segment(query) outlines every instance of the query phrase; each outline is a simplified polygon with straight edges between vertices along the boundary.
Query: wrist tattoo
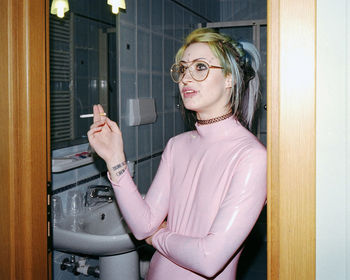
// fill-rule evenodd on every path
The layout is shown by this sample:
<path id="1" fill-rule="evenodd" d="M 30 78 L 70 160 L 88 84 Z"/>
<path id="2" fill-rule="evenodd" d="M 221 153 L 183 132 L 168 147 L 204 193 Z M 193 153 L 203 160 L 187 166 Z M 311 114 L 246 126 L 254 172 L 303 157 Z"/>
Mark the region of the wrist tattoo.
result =
<path id="1" fill-rule="evenodd" d="M 114 173 L 118 176 L 122 175 L 125 171 L 126 171 L 127 167 L 126 161 L 124 161 L 112 167 L 113 171 L 117 171 Z"/>
<path id="2" fill-rule="evenodd" d="M 121 168 L 122 167 L 126 166 L 126 161 L 124 161 L 112 167 L 113 171 L 115 171 Z"/>
<path id="3" fill-rule="evenodd" d="M 123 168 L 123 169 L 115 173 L 117 176 L 121 176 L 126 170 L 126 168 Z"/>

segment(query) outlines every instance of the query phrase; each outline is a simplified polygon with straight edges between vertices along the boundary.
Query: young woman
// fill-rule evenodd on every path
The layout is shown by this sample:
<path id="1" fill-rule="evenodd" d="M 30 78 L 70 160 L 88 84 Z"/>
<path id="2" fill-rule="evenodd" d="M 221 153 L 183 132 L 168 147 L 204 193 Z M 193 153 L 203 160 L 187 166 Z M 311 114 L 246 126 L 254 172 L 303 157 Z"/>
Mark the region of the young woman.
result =
<path id="1" fill-rule="evenodd" d="M 145 240 L 157 250 L 152 259 L 147 280 L 156 280 L 235 279 L 237 264 L 244 242 L 254 225 L 266 201 L 266 151 L 264 147 L 248 129 L 251 125 L 258 95 L 259 81 L 257 73 L 259 65 L 259 56 L 255 48 L 250 44 L 237 42 L 228 37 L 210 29 L 197 29 L 190 34 L 176 56 L 176 62 L 171 68 L 171 75 L 174 81 L 179 84 L 183 110 L 187 123 L 193 130 L 171 138 L 165 148 L 159 168 L 145 199 L 141 197 L 126 167 L 121 133 L 116 123 L 100 114 L 104 112 L 100 105 L 94 106 L 94 122 L 88 134 L 90 143 L 95 150 L 106 162 L 109 171 L 108 175 L 114 189 L 118 204 L 126 221 L 136 238 Z"/>

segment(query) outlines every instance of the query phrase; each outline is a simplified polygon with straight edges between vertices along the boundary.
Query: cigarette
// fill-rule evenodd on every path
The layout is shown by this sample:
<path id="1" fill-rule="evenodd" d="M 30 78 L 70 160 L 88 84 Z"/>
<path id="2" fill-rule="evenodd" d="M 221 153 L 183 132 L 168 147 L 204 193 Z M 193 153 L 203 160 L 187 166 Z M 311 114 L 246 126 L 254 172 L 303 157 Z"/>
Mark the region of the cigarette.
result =
<path id="1" fill-rule="evenodd" d="M 80 115 L 80 118 L 90 118 L 94 117 L 94 114 L 84 114 Z M 100 116 L 106 116 L 106 113 L 100 113 Z"/>

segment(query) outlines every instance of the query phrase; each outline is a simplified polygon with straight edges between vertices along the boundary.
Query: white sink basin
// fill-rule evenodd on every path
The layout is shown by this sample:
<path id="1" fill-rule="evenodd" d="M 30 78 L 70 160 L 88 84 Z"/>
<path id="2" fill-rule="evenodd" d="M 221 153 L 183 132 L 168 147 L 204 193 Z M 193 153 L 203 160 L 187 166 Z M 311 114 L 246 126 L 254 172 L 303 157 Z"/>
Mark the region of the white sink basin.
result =
<path id="1" fill-rule="evenodd" d="M 135 250 L 135 245 L 132 240 L 130 231 L 124 221 L 115 202 L 113 202 L 91 208 L 86 208 L 85 213 L 76 217 L 75 222 L 73 217 L 65 217 L 53 227 L 53 245 L 56 250 L 72 253 L 77 253 L 90 255 L 103 256 L 121 254 Z"/>

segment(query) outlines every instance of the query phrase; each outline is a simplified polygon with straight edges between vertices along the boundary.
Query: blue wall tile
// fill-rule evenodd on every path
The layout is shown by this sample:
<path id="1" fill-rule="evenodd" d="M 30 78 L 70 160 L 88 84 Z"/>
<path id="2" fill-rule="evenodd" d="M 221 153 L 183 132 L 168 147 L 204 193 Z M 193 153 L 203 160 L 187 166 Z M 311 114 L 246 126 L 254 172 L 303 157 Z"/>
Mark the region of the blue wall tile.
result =
<path id="1" fill-rule="evenodd" d="M 185 10 L 184 11 L 184 37 L 185 37 L 189 34 L 192 29 L 192 15 L 189 11 Z"/>
<path id="2" fill-rule="evenodd" d="M 151 23 L 152 31 L 160 33 L 162 33 L 163 23 L 163 4 L 164 0 L 151 0 Z"/>
<path id="3" fill-rule="evenodd" d="M 177 102 L 177 100 L 175 94 L 175 84 L 170 77 L 170 76 L 171 75 L 168 74 L 164 75 L 164 110 L 167 111 L 173 111 L 175 110 L 175 106 Z"/>
<path id="4" fill-rule="evenodd" d="M 131 24 L 135 24 L 136 20 L 136 0 L 127 0 L 126 3 L 126 11 L 124 12 L 120 12 L 119 14 L 121 22 L 122 21 L 124 21 Z"/>
<path id="5" fill-rule="evenodd" d="M 138 71 L 149 71 L 150 69 L 150 33 L 142 29 L 138 29 L 137 38 L 138 43 L 137 46 L 137 67 Z"/>
<path id="6" fill-rule="evenodd" d="M 174 13 L 175 21 L 174 25 L 175 33 L 175 38 L 181 40 L 184 38 L 183 29 L 184 13 L 183 9 L 175 9 Z"/>
<path id="7" fill-rule="evenodd" d="M 158 113 L 156 122 L 152 124 L 152 153 L 156 153 L 162 151 L 163 147 L 164 147 L 163 138 L 163 113 Z"/>
<path id="8" fill-rule="evenodd" d="M 142 125 L 138 127 L 138 158 L 142 158 L 147 156 L 151 154 L 151 125 L 149 124 L 145 125 Z"/>
<path id="9" fill-rule="evenodd" d="M 88 76 L 95 79 L 99 78 L 99 55 L 98 51 L 92 50 L 88 50 Z"/>
<path id="10" fill-rule="evenodd" d="M 98 23 L 94 22 L 90 22 L 89 25 L 88 43 L 88 45 L 87 45 L 89 49 L 93 49 L 97 51 L 99 48 L 99 28 L 102 28 Z"/>
<path id="11" fill-rule="evenodd" d="M 184 121 L 180 112 L 181 111 L 176 111 L 175 116 L 175 133 L 176 135 L 182 133 L 185 129 L 184 125 Z"/>
<path id="12" fill-rule="evenodd" d="M 148 73 L 138 73 L 138 97 L 151 97 L 150 86 L 150 74 Z"/>
<path id="13" fill-rule="evenodd" d="M 79 16 L 76 16 L 74 22 L 74 41 L 75 47 L 86 47 L 88 41 L 88 37 L 89 29 L 86 27 L 89 26 L 89 21 L 86 19 Z"/>
<path id="14" fill-rule="evenodd" d="M 173 2 L 169 0 L 165 0 L 164 5 L 164 34 L 170 37 L 173 37 L 174 35 L 174 6 Z"/>
<path id="15" fill-rule="evenodd" d="M 136 53 L 136 47 L 135 28 L 136 27 L 132 26 L 123 25 L 120 29 L 120 58 L 121 68 L 124 69 L 135 70 L 136 68 L 136 59 L 135 61 Z"/>
<path id="16" fill-rule="evenodd" d="M 92 105 L 89 103 L 90 99 L 88 95 L 89 89 L 89 79 L 87 78 L 78 78 L 74 81 L 75 83 L 75 89 L 76 87 L 75 98 L 79 99 L 78 100 L 78 104 L 83 106 L 83 107 Z"/>
<path id="17" fill-rule="evenodd" d="M 161 160 L 161 156 L 157 156 L 159 157 L 152 158 L 152 177 L 153 179 L 157 171 Z"/>
<path id="18" fill-rule="evenodd" d="M 137 24 L 145 28 L 149 28 L 150 26 L 150 1 L 148 0 L 138 0 L 137 3 Z"/>
<path id="19" fill-rule="evenodd" d="M 88 54 L 88 50 L 86 49 L 77 48 L 75 54 L 75 77 L 78 78 L 87 78 L 88 76 L 88 69 L 89 65 Z"/>
<path id="20" fill-rule="evenodd" d="M 126 117 L 127 111 L 127 104 L 128 106 L 127 100 L 136 98 L 136 74 L 131 72 L 121 72 L 121 94 L 120 92 L 121 97 L 121 101 L 122 115 Z"/>
<path id="21" fill-rule="evenodd" d="M 132 161 L 136 160 L 137 158 L 137 153 L 136 155 L 137 149 L 137 144 L 136 129 L 138 128 L 134 127 L 128 126 L 127 122 L 128 120 L 127 119 L 122 117 L 121 131 L 122 131 L 124 145 L 124 149 L 125 155 L 127 160 Z"/>
<path id="22" fill-rule="evenodd" d="M 108 2 L 106 1 L 107 2 L 102 4 L 104 5 L 100 5 L 100 10 L 99 19 L 105 22 L 107 22 L 111 24 L 115 25 L 116 19 L 116 15 L 112 13 L 112 8 L 111 6 L 106 4 Z M 101 2 L 101 0 L 96 0 L 99 1 Z"/>
<path id="23" fill-rule="evenodd" d="M 161 35 L 156 34 L 152 34 L 152 71 L 162 72 L 163 53 L 163 49 L 162 42 L 163 40 Z"/>
<path id="24" fill-rule="evenodd" d="M 100 18 L 100 0 L 83 0 L 88 2 L 89 12 L 89 16 L 93 18 L 98 19 Z"/>
<path id="25" fill-rule="evenodd" d="M 53 190 L 58 189 L 65 186 L 76 183 L 77 179 L 77 177 L 76 170 L 74 169 L 69 171 L 58 173 L 52 173 L 52 180 Z"/>
<path id="26" fill-rule="evenodd" d="M 138 188 L 141 194 L 146 194 L 151 184 L 151 160 L 147 160 L 137 164 L 138 172 Z"/>
<path id="27" fill-rule="evenodd" d="M 175 53 L 174 48 L 174 40 L 166 38 L 164 40 L 164 71 L 169 74 L 169 70 L 171 66 L 174 62 Z"/>
<path id="28" fill-rule="evenodd" d="M 153 74 L 152 77 L 152 96 L 155 100 L 156 110 L 157 113 L 163 112 L 163 94 L 162 79 L 163 75 L 159 74 Z"/>
<path id="29" fill-rule="evenodd" d="M 74 11 L 73 12 L 85 15 L 88 15 L 89 13 L 89 3 L 88 1 L 74 0 L 70 0 L 69 3 L 70 11 Z"/>

